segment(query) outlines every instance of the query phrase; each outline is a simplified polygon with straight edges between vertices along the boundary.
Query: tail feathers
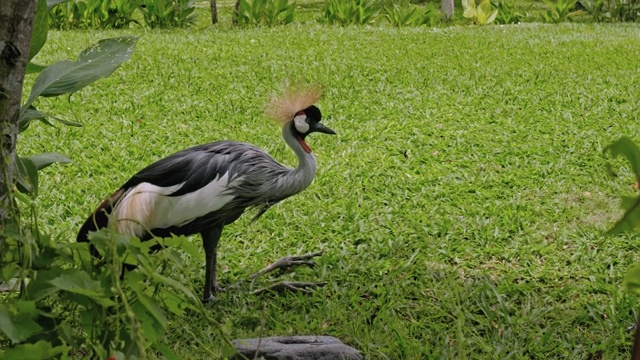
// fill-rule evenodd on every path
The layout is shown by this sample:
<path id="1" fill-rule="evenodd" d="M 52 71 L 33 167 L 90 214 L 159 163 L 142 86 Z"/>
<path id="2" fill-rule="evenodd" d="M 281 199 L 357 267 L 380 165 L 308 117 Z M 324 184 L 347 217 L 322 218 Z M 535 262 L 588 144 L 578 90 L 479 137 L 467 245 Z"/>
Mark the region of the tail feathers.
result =
<path id="1" fill-rule="evenodd" d="M 89 232 L 98 230 L 107 227 L 109 223 L 109 217 L 113 209 L 113 205 L 121 198 L 124 191 L 120 189 L 102 202 L 98 207 L 88 218 L 81 227 L 77 236 L 77 242 L 89 242 L 88 238 Z"/>

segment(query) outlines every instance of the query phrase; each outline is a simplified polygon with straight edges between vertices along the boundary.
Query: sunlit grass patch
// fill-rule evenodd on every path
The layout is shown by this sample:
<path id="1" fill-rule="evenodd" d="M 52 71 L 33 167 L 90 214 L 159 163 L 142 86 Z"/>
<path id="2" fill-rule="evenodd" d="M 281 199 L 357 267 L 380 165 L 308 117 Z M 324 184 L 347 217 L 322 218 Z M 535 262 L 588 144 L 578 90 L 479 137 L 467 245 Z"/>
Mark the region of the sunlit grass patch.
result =
<path id="1" fill-rule="evenodd" d="M 639 240 L 634 236 L 602 237 L 619 212 L 613 197 L 620 193 L 632 193 L 633 178 L 619 166 L 620 178 L 609 178 L 601 149 L 622 135 L 638 135 L 638 80 L 640 28 L 634 25 L 541 25 L 395 29 L 390 27 L 354 28 L 330 27 L 311 23 L 259 29 L 203 28 L 142 33 L 135 56 L 112 76 L 69 98 L 42 101 L 41 110 L 86 125 L 79 129 L 34 127 L 21 138 L 21 153 L 58 151 L 74 159 L 73 165 L 49 167 L 43 174 L 39 203 L 44 228 L 70 242 L 84 217 L 107 195 L 145 165 L 191 145 L 225 139 L 248 141 L 266 149 L 276 158 L 295 167 L 295 158 L 279 138 L 279 129 L 262 116 L 264 101 L 288 78 L 320 83 L 326 90 L 320 105 L 327 123 L 339 136 L 308 138 L 318 160 L 318 177 L 308 190 L 276 206 L 254 225 L 245 218 L 226 228 L 220 246 L 220 282 L 231 285 L 283 255 L 324 249 L 318 267 L 284 274 L 287 279 L 328 281 L 328 285 L 311 296 L 288 294 L 256 298 L 244 292 L 229 290 L 211 305 L 211 313 L 227 326 L 232 337 L 302 334 L 327 334 L 339 337 L 372 359 L 547 357 L 568 358 L 627 358 L 633 334 L 625 330 L 634 320 L 638 301 L 620 290 L 622 275 L 637 258 Z M 124 33 L 112 32 L 52 32 L 40 63 L 71 56 L 98 39 Z M 170 319 L 189 326 L 191 332 L 170 332 L 167 340 L 183 358 L 197 358 L 207 354 L 190 339 L 202 337 L 215 349 L 222 340 L 197 318 Z M 193 271 L 185 281 L 202 282 L 203 258 L 191 259 Z"/>

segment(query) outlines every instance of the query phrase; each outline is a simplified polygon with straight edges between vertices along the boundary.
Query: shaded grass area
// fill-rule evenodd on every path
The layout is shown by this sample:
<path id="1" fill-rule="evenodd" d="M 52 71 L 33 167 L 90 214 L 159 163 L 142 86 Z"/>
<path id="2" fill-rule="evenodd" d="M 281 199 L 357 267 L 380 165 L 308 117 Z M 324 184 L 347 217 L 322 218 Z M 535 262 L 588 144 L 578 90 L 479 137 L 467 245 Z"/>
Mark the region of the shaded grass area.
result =
<path id="1" fill-rule="evenodd" d="M 624 358 L 629 356 L 637 300 L 620 289 L 622 275 L 638 258 L 639 242 L 637 236 L 602 237 L 602 233 L 619 215 L 615 196 L 632 193 L 633 178 L 620 162 L 613 165 L 621 177 L 609 178 L 601 149 L 623 134 L 638 138 L 639 65 L 640 27 L 632 25 L 531 25 L 434 29 L 346 28 L 301 24 L 267 29 L 204 28 L 145 32 L 132 59 L 112 76 L 66 99 L 43 100 L 37 108 L 86 125 L 82 129 L 33 126 L 20 140 L 22 155 L 53 150 L 69 155 L 75 163 L 46 169 L 38 201 L 43 226 L 64 241 L 72 240 L 85 216 L 105 197 L 146 164 L 191 145 L 225 139 L 253 142 L 293 167 L 296 159 L 279 139 L 279 129 L 261 116 L 264 103 L 286 78 L 321 83 L 327 92 L 319 106 L 337 137 L 313 136 L 308 139 L 319 161 L 317 179 L 307 191 L 273 208 L 258 222 L 249 226 L 249 216 L 226 228 L 219 248 L 221 284 L 233 284 L 283 255 L 319 250 L 326 251 L 315 269 L 299 269 L 281 276 L 289 280 L 326 280 L 329 285 L 310 296 L 295 294 L 254 297 L 245 289 L 228 290 L 210 307 L 232 338 L 292 334 L 329 334 L 363 351 L 367 359 L 477 358 Z M 223 344 L 219 335 L 196 317 L 173 318 L 167 341 L 182 358 L 199 358 L 207 354 L 192 339 L 201 337 L 215 349 Z M 99 39 L 126 32 L 77 32 L 53 32 L 38 62 L 70 57 Z M 194 271 L 182 280 L 201 284 L 203 258 L 189 259 Z"/>

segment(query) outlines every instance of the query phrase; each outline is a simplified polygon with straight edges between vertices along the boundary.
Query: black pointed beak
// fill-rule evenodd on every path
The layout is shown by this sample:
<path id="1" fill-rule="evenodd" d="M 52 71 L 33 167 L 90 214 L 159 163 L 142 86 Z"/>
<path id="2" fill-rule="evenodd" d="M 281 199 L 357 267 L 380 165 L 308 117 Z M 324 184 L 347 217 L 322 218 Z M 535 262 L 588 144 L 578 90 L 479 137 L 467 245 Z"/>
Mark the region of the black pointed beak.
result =
<path id="1" fill-rule="evenodd" d="M 313 131 L 320 132 L 322 133 L 335 135 L 337 133 L 331 129 L 327 127 L 323 124 L 318 122 L 319 123 L 315 123 L 315 125 L 313 129 Z"/>

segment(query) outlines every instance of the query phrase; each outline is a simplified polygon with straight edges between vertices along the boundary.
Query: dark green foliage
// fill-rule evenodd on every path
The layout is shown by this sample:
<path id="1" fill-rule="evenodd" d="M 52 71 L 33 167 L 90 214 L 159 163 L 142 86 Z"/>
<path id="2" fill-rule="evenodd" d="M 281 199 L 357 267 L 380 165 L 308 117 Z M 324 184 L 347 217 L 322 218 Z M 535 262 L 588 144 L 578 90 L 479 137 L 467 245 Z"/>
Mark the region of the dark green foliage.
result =
<path id="1" fill-rule="evenodd" d="M 350 25 L 368 25 L 373 23 L 377 19 L 379 11 L 374 0 L 327 0 L 324 17 L 319 20 L 322 22 L 326 22 L 330 24 L 337 24 L 345 26 Z"/>
<path id="2" fill-rule="evenodd" d="M 614 0 L 580 0 L 579 2 L 585 10 L 592 18 L 596 22 L 613 22 L 617 21 L 624 22 L 630 22 L 638 20 L 640 13 L 640 1 L 636 0 L 612 1 Z"/>
<path id="3" fill-rule="evenodd" d="M 614 2 L 609 0 L 609 15 L 610 17 L 619 21 L 637 21 L 640 17 L 640 0 L 628 0 L 624 1 L 622 0 Z"/>
<path id="4" fill-rule="evenodd" d="M 520 23 L 525 16 L 524 14 L 520 12 L 516 6 L 516 0 L 500 0 L 492 4 L 498 9 L 498 14 L 495 20 L 496 24 L 511 24 Z"/>
<path id="5" fill-rule="evenodd" d="M 296 5 L 295 1 L 291 3 L 287 0 L 241 0 L 236 19 L 238 23 L 250 25 L 261 25 L 270 26 L 290 24 L 293 21 Z"/>
<path id="6" fill-rule="evenodd" d="M 408 4 L 407 2 L 402 4 L 393 4 L 385 6 L 383 16 L 388 20 L 391 25 L 398 27 L 427 25 L 428 26 L 434 26 L 439 18 L 439 14 L 435 7 L 430 3 L 423 7 Z"/>
<path id="7" fill-rule="evenodd" d="M 181 256 L 173 250 L 162 251 L 161 256 L 149 257 L 148 250 L 153 243 L 144 243 L 105 231 L 90 234 L 91 244 L 104 256 L 100 263 L 95 263 L 89 252 L 89 243 L 66 243 L 54 244 L 50 237 L 33 228 L 26 238 L 8 238 L 10 252 L 2 265 L 4 282 L 16 274 L 5 269 L 23 271 L 23 278 L 30 278 L 29 283 L 23 283 L 19 296 L 11 297 L 0 306 L 0 329 L 12 345 L 3 355 L 8 359 L 14 354 L 37 349 L 42 355 L 34 358 L 48 358 L 56 354 L 68 354 L 71 350 L 83 352 L 87 357 L 104 359 L 119 352 L 128 359 L 142 356 L 149 351 L 149 346 L 167 356 L 172 356 L 172 352 L 162 345 L 163 335 L 167 325 L 167 312 L 181 317 L 187 310 L 207 314 L 192 289 L 175 280 L 182 268 Z M 138 266 L 136 270 L 127 272 L 121 279 L 123 259 L 126 263 Z M 157 269 L 166 269 L 171 272 L 171 279 Z"/>
<path id="8" fill-rule="evenodd" d="M 184 27 L 193 24 L 195 20 L 195 0 L 142 0 L 142 4 L 146 6 L 141 8 L 143 15 L 145 24 L 150 27 L 155 28 L 163 28 Z"/>
<path id="9" fill-rule="evenodd" d="M 597 22 L 603 22 L 606 18 L 610 18 L 610 14 L 606 14 L 605 10 L 605 6 L 608 0 L 580 0 L 579 2 L 588 14 L 592 16 L 593 20 Z"/>
<path id="10" fill-rule="evenodd" d="M 129 28 L 132 23 L 140 24 L 138 20 L 142 18 L 146 26 L 166 28 L 173 27 L 184 27 L 192 24 L 195 19 L 195 0 L 72 0 L 52 6 L 50 11 L 51 27 L 58 29 L 106 29 Z"/>
<path id="11" fill-rule="evenodd" d="M 189 287 L 173 279 L 184 269 L 180 256 L 173 251 L 164 251 L 161 256 L 151 258 L 148 251 L 153 242 L 144 243 L 105 231 L 89 234 L 91 245 L 102 255 L 99 263 L 91 255 L 88 243 L 55 242 L 39 228 L 37 206 L 33 200 L 38 192 L 38 171 L 54 163 L 68 163 L 69 159 L 57 153 L 44 153 L 26 157 L 17 157 L 15 179 L 18 190 L 31 196 L 15 193 L 14 201 L 28 214 L 18 228 L 4 227 L 0 235 L 3 239 L 0 251 L 0 281 L 3 285 L 13 283 L 14 293 L 3 295 L 3 301 L 0 305 L 0 341 L 4 344 L 1 355 L 5 359 L 46 359 L 54 357 L 68 358 L 71 352 L 83 358 L 105 359 L 109 357 L 132 359 L 143 357 L 151 350 L 170 358 L 177 358 L 162 341 L 167 324 L 166 312 L 180 317 L 185 311 L 198 312 L 208 319 L 207 314 L 198 298 Z M 123 37 L 103 40 L 82 51 L 75 62 L 67 60 L 57 62 L 41 71 L 33 84 L 30 94 L 22 108 L 19 126 L 21 132 L 27 130 L 31 121 L 40 120 L 48 125 L 47 116 L 34 108 L 33 103 L 38 97 L 49 97 L 72 93 L 111 73 L 130 57 L 135 47 L 137 38 Z M 40 0 L 33 35 L 33 39 L 47 39 L 47 8 L 45 0 Z M 38 53 L 45 40 L 32 41 L 31 57 Z M 136 270 L 130 271 L 121 277 L 124 262 L 136 266 Z M 163 275 L 163 268 L 172 273 L 172 279 Z M 189 249 L 188 245 L 179 248 Z"/>
<path id="12" fill-rule="evenodd" d="M 583 12 L 579 10 L 576 12 L 575 7 L 577 0 L 556 0 L 556 2 L 549 0 L 543 0 L 549 9 L 541 15 L 543 21 L 547 23 L 558 23 L 568 21 L 573 17 Z"/>
<path id="13" fill-rule="evenodd" d="M 631 166 L 632 170 L 637 182 L 640 182 L 640 150 L 630 138 L 623 137 L 607 147 L 605 151 L 610 152 L 614 158 L 621 156 L 628 160 Z M 640 197 L 624 197 L 622 200 L 622 207 L 624 211 L 624 215 L 608 233 L 615 234 L 636 229 L 640 227 Z"/>
<path id="14" fill-rule="evenodd" d="M 61 29 L 72 29 L 76 28 L 85 29 L 110 29 L 125 28 L 129 27 L 131 23 L 136 22 L 134 15 L 138 8 L 141 0 L 72 0 L 67 2 L 56 5 L 50 11 L 50 24 L 52 28 Z"/>

